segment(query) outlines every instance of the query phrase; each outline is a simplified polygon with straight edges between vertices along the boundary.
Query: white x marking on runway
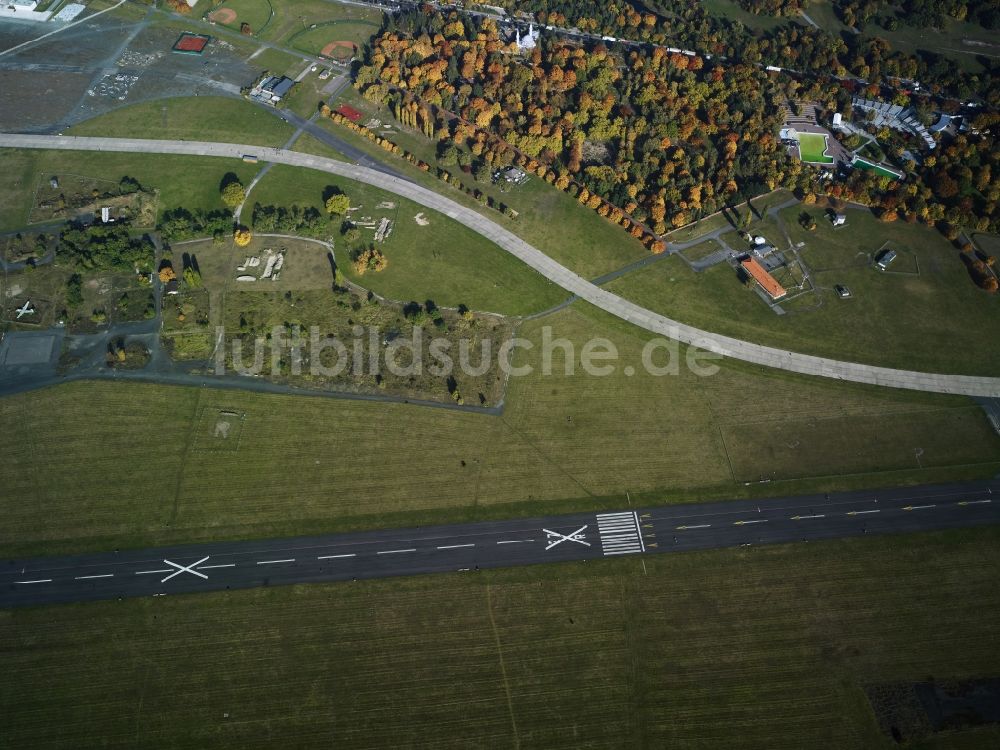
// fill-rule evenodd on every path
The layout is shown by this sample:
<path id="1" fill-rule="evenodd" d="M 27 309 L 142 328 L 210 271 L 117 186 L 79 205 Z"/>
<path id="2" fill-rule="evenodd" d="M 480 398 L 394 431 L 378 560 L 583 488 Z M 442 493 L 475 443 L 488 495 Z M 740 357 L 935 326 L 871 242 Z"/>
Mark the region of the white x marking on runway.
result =
<path id="1" fill-rule="evenodd" d="M 572 541 L 587 546 L 591 546 L 589 542 L 584 541 L 582 537 L 584 531 L 589 527 L 585 525 L 574 531 L 569 534 L 564 534 L 546 529 L 542 530 L 551 538 L 556 537 L 555 541 L 550 541 L 545 550 L 549 550 L 565 541 Z"/>
<path id="2" fill-rule="evenodd" d="M 194 569 L 195 567 L 208 560 L 210 556 L 207 556 L 188 566 L 181 565 L 165 559 L 164 562 L 178 569 L 160 581 L 162 583 L 182 573 L 187 572 L 205 579 L 209 576 L 195 570 Z"/>

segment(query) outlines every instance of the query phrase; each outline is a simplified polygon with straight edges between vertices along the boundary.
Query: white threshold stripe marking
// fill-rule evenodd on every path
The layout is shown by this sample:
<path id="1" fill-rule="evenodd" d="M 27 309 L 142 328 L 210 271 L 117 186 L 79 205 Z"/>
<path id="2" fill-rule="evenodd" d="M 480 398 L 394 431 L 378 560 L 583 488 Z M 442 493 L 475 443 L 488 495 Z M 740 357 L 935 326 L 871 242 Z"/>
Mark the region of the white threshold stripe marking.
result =
<path id="1" fill-rule="evenodd" d="M 13 583 L 20 584 L 30 584 L 45 583 L 52 582 L 53 579 L 38 579 L 34 580 L 16 581 Z"/>
<path id="2" fill-rule="evenodd" d="M 442 550 L 456 549 L 461 548 L 473 547 L 476 545 L 473 543 L 466 543 L 464 544 L 451 545 L 443 546 L 438 546 L 437 549 Z"/>
<path id="3" fill-rule="evenodd" d="M 321 556 L 317 557 L 318 560 L 331 559 L 346 558 L 355 557 L 357 553 L 348 553 L 344 554 L 339 554 L 335 555 Z"/>
<path id="4" fill-rule="evenodd" d="M 379 551 L 376 553 L 380 555 L 385 554 L 391 554 L 402 553 L 415 552 L 416 550 L 414 547 L 409 549 L 403 549 L 393 550 Z"/>
<path id="5" fill-rule="evenodd" d="M 235 562 L 230 564 L 226 564 L 204 565 L 200 566 L 200 569 L 204 570 L 205 569 L 214 569 L 223 568 L 236 567 Z"/>
<path id="6" fill-rule="evenodd" d="M 628 554 L 634 554 L 638 551 L 634 547 L 626 549 L 618 550 L 607 550 L 603 552 L 605 556 L 617 555 Z"/>
<path id="7" fill-rule="evenodd" d="M 75 580 L 79 580 L 96 579 L 112 577 L 115 575 L 113 574 L 102 574 L 98 575 L 93 575 L 79 576 L 75 577 Z"/>
<path id="8" fill-rule="evenodd" d="M 295 562 L 295 558 L 291 559 L 273 560 L 261 561 L 257 561 L 256 564 L 261 565 L 287 563 Z"/>
<path id="9" fill-rule="evenodd" d="M 170 573 L 173 569 L 156 569 L 158 570 L 136 571 L 135 574 L 137 575 L 148 574 Z"/>

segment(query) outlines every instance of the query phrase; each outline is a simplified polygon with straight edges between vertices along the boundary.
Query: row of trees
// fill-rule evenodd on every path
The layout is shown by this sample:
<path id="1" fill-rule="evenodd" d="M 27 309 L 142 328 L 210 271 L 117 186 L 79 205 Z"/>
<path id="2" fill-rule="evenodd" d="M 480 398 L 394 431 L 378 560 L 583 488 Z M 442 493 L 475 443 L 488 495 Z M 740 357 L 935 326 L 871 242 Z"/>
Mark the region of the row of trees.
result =
<path id="1" fill-rule="evenodd" d="M 684 48 L 750 63 L 760 63 L 787 67 L 824 77 L 830 74 L 858 76 L 870 81 L 881 82 L 890 77 L 917 78 L 934 91 L 963 98 L 978 96 L 995 106 L 1000 105 L 1000 77 L 994 61 L 983 59 L 989 72 L 977 74 L 969 73 L 948 59 L 927 50 L 914 54 L 893 51 L 886 40 L 853 35 L 840 36 L 825 30 L 790 22 L 767 29 L 749 29 L 740 22 L 711 12 L 701 3 L 693 3 L 688 0 L 656 0 L 657 14 L 643 13 L 622 0 L 605 3 L 594 0 L 495 0 L 509 11 L 529 11 L 542 23 L 576 27 L 584 31 Z M 903 0 L 904 10 L 900 17 L 907 21 L 917 7 L 955 4 L 968 7 L 968 18 L 988 28 L 1000 28 L 1000 21 L 994 20 L 1000 11 L 993 0 Z M 740 0 L 750 7 L 786 7 L 782 0 Z M 438 25 L 438 32 L 447 22 Z"/>

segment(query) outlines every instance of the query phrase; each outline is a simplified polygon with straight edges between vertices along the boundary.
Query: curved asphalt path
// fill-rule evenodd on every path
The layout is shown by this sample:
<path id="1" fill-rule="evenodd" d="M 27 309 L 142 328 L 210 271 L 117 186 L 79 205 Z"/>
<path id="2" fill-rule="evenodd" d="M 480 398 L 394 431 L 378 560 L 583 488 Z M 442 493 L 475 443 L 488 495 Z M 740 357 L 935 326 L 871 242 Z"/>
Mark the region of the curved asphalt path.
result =
<path id="1" fill-rule="evenodd" d="M 444 214 L 492 241 L 565 290 L 607 312 L 655 334 L 728 357 L 759 365 L 807 375 L 888 387 L 982 397 L 1000 397 L 1000 378 L 930 373 L 892 369 L 807 355 L 757 344 L 701 330 L 660 315 L 605 290 L 564 267 L 519 237 L 482 215 L 422 186 L 366 167 L 278 148 L 222 143 L 112 138 L 0 134 L 0 147 L 191 155 L 209 157 L 238 158 L 250 153 L 263 161 L 317 170 L 342 176 L 381 188 Z"/>
<path id="2" fill-rule="evenodd" d="M 690 504 L 603 512 L 283 539 L 212 543 L 143 550 L 0 562 L 0 608 L 143 596 L 155 596 L 289 584 L 477 570 L 553 562 L 592 560 L 625 556 L 964 527 L 1000 523 L 1000 481 L 766 499 Z"/>

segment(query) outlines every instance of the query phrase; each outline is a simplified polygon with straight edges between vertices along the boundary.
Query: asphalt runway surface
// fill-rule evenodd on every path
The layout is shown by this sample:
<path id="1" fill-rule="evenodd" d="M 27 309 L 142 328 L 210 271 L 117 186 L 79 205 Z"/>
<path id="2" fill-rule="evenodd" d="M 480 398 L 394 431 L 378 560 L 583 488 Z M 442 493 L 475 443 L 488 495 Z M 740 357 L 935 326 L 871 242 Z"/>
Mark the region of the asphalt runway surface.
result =
<path id="1" fill-rule="evenodd" d="M 777 498 L 764 500 L 702 503 L 440 526 L 253 541 L 226 542 L 49 558 L 4 561 L 0 567 L 0 608 L 131 597 L 154 596 L 267 586 L 453 572 L 473 573 L 483 569 L 753 545 L 783 543 L 973 526 L 1000 522 L 1000 480 Z"/>

